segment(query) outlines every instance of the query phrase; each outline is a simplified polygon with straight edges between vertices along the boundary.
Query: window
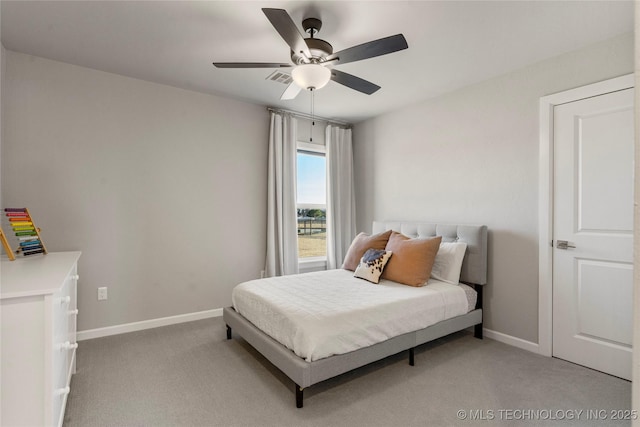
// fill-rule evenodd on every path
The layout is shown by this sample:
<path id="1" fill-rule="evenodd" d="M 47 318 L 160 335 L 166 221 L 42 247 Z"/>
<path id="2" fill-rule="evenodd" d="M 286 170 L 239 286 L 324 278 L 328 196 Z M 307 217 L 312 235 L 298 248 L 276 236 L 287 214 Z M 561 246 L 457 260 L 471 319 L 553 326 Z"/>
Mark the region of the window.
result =
<path id="1" fill-rule="evenodd" d="M 324 146 L 300 142 L 299 141 L 297 155 L 297 224 L 299 258 L 309 259 L 314 258 L 326 258 L 326 163 Z"/>

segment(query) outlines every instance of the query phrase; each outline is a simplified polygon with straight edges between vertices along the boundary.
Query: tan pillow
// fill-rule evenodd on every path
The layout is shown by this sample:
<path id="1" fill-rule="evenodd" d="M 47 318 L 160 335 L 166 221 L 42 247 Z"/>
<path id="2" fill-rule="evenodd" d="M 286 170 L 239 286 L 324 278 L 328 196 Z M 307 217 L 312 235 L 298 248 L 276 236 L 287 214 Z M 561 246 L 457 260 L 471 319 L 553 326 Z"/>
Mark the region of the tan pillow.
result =
<path id="1" fill-rule="evenodd" d="M 390 230 L 371 236 L 365 233 L 358 234 L 354 239 L 348 250 L 347 254 L 343 263 L 342 268 L 351 271 L 355 271 L 362 257 L 367 250 L 371 248 L 380 250 L 384 250 L 390 235 L 391 235 L 391 230 Z"/>
<path id="2" fill-rule="evenodd" d="M 382 278 L 394 281 L 399 283 L 417 287 L 423 286 L 429 279 L 436 255 L 438 251 L 442 238 L 438 237 L 427 239 L 412 239 L 394 231 L 391 235 L 386 246 L 385 250 L 393 252 L 393 256 L 389 260 L 382 274 Z"/>

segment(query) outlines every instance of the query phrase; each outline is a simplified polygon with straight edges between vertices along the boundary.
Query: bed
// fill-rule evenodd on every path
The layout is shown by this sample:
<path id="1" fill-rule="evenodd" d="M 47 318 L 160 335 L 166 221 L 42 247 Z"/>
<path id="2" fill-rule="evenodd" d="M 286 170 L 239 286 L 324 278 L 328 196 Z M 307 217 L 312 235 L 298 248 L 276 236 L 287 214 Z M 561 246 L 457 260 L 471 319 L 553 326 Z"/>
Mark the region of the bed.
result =
<path id="1" fill-rule="evenodd" d="M 460 273 L 460 283 L 472 286 L 475 291 L 475 308 L 461 310 L 461 299 L 468 301 L 472 293 L 457 286 L 430 280 L 428 286 L 410 289 L 406 286 L 382 281 L 383 286 L 369 285 L 360 279 L 349 279 L 354 273 L 343 270 L 335 270 L 282 277 L 281 292 L 290 290 L 291 294 L 282 293 L 278 298 L 285 300 L 308 289 L 318 288 L 320 283 L 330 283 L 326 288 L 348 286 L 361 286 L 351 292 L 357 295 L 362 291 L 380 294 L 378 301 L 388 297 L 387 292 L 399 292 L 398 301 L 392 304 L 405 304 L 401 309 L 403 315 L 388 325 L 376 325 L 377 316 L 371 316 L 362 311 L 356 316 L 363 322 L 372 322 L 366 333 L 345 338 L 335 334 L 342 334 L 341 327 L 351 321 L 347 314 L 331 308 L 329 300 L 325 301 L 321 295 L 311 294 L 289 302 L 291 309 L 312 317 L 321 317 L 322 323 L 332 327 L 322 329 L 328 335 L 313 339 L 294 329 L 301 321 L 295 317 L 278 316 L 281 311 L 260 306 L 255 310 L 257 314 L 246 311 L 246 307 L 258 304 L 252 300 L 244 300 L 244 306 L 234 300 L 234 306 L 224 308 L 223 316 L 227 329 L 227 339 L 231 339 L 233 330 L 295 383 L 296 407 L 303 408 L 303 389 L 325 380 L 400 352 L 408 351 L 410 365 L 414 365 L 414 350 L 417 346 L 455 332 L 474 327 L 474 337 L 482 339 L 482 286 L 486 284 L 487 270 L 487 226 L 425 223 L 417 222 L 373 221 L 372 234 L 393 230 L 411 238 L 429 238 L 441 236 L 443 242 L 465 242 L 466 250 Z M 420 304 L 431 305 L 437 314 L 449 313 L 443 317 L 435 317 L 412 311 L 418 300 L 403 298 L 403 291 L 424 299 Z M 237 288 L 266 288 L 272 278 L 240 284 Z M 449 301 L 449 305 L 441 307 L 430 302 L 436 300 Z M 389 304 L 374 310 L 383 312 Z M 337 311 L 334 319 L 327 313 Z M 241 292 L 234 289 L 234 299 Z M 324 347 L 317 346 L 315 342 L 322 342 Z M 345 300 L 350 299 L 345 291 Z M 430 326 L 421 327 L 421 322 Z M 327 347 L 326 342 L 333 343 Z"/>

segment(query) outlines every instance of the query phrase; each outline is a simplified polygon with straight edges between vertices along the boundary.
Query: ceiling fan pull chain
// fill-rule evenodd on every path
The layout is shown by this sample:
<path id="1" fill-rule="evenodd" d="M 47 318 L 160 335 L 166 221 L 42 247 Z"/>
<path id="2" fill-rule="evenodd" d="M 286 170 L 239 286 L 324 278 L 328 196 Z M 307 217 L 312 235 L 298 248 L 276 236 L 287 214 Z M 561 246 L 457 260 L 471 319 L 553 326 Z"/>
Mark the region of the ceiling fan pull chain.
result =
<path id="1" fill-rule="evenodd" d="M 311 123 L 310 142 L 314 141 L 313 140 L 313 127 L 315 126 L 314 113 L 314 89 L 310 87 L 311 97 Z"/>

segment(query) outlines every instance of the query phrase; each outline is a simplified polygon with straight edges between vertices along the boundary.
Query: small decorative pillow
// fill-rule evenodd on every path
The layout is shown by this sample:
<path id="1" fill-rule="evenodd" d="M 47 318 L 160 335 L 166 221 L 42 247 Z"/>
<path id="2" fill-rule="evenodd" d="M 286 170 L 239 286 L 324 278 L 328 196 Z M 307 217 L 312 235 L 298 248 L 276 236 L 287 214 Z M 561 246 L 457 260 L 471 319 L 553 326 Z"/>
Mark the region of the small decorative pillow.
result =
<path id="1" fill-rule="evenodd" d="M 467 244 L 464 242 L 442 242 L 437 253 L 431 272 L 431 277 L 445 282 L 457 285 L 459 283 L 462 264 L 466 252 Z"/>
<path id="2" fill-rule="evenodd" d="M 354 277 L 361 278 L 373 283 L 377 284 L 385 266 L 392 254 L 392 252 L 378 249 L 371 248 L 366 251 L 362 257 L 354 273 Z"/>

